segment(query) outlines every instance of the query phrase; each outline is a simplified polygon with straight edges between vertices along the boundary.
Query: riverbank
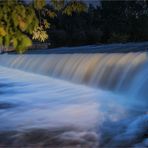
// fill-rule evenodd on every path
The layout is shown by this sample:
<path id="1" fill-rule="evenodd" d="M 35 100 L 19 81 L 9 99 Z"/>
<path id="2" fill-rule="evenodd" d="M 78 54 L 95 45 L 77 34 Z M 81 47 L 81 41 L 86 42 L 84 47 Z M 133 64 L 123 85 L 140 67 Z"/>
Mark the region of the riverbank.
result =
<path id="1" fill-rule="evenodd" d="M 28 54 L 65 54 L 82 53 L 122 53 L 135 52 L 148 51 L 148 42 L 143 42 L 141 43 L 127 43 L 123 44 L 121 43 L 111 44 L 95 45 L 80 46 L 74 47 L 61 47 L 57 48 L 43 49 L 31 50 L 31 49 L 26 52 Z"/>
<path id="2" fill-rule="evenodd" d="M 148 42 L 135 43 L 131 42 L 132 43 L 119 43 L 109 44 L 105 44 L 97 45 L 99 44 L 93 45 L 78 46 L 70 47 L 57 47 L 41 48 L 37 44 L 38 48 L 31 48 L 24 53 L 27 54 L 66 54 L 83 53 L 121 53 L 138 52 L 147 52 L 148 50 Z M 16 52 L 14 51 L 10 51 L 7 53 L 12 54 L 16 54 Z"/>

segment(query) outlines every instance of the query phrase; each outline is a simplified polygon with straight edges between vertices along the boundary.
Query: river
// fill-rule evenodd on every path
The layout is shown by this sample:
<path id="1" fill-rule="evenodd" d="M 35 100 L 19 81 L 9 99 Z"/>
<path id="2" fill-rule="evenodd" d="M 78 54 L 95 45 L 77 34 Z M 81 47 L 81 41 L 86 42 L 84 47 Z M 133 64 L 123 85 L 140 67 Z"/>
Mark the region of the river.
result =
<path id="1" fill-rule="evenodd" d="M 0 148 L 5 146 L 20 147 L 55 147 L 59 148 L 76 147 L 88 148 L 107 147 L 136 147 L 136 148 L 148 146 L 148 118 L 147 101 L 148 91 L 147 93 L 148 82 L 147 53 L 130 53 L 128 54 L 91 54 L 39 55 L 1 55 L 0 58 L 0 138 Z"/>

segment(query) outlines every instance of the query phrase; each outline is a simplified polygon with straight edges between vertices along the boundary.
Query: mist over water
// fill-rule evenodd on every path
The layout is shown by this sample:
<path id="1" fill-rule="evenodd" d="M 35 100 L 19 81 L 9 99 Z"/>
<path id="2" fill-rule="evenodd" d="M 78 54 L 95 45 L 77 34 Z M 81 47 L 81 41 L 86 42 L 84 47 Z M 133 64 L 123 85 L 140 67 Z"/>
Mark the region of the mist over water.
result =
<path id="1" fill-rule="evenodd" d="M 0 56 L 0 140 L 0 146 L 32 146 L 69 147 L 133 147 L 146 147 L 148 144 L 148 119 L 147 100 L 148 94 L 147 90 L 148 82 L 148 70 L 147 53 L 130 53 L 128 54 L 84 54 L 44 55 L 4 55 Z"/>

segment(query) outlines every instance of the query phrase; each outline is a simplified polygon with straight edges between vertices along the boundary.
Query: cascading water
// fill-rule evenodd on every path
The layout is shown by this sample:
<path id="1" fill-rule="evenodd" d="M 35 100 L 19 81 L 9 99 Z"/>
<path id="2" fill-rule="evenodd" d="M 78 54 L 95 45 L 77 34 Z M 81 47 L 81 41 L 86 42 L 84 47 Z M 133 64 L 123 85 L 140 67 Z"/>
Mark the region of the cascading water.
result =
<path id="1" fill-rule="evenodd" d="M 69 54 L 29 55 L 9 55 L 5 54 L 0 56 L 0 140 L 0 146 L 32 146 L 69 147 L 88 147 L 93 148 L 98 147 L 141 147 L 147 146 L 148 141 L 147 136 L 148 127 L 147 102 L 148 93 L 147 89 L 148 85 L 148 60 L 147 53 L 112 54 Z"/>
<path id="2" fill-rule="evenodd" d="M 53 55 L 55 54 L 49 55 L 4 55 L 0 57 L 0 61 L 1 65 L 22 70 L 40 74 L 46 75 L 50 77 L 53 77 L 70 81 L 81 84 L 84 84 L 93 87 L 98 87 L 98 88 L 110 90 L 118 92 L 123 92 L 133 96 L 138 93 L 138 97 L 142 97 L 147 98 L 148 96 L 148 91 L 141 93 L 144 89 L 144 85 L 148 87 L 148 71 L 147 73 L 148 65 L 148 57 L 147 53 L 130 53 L 128 54 L 75 54 Z M 133 87 L 137 87 L 135 92 Z M 145 75 L 143 78 L 143 73 Z M 139 81 L 136 80 L 139 79 Z"/>

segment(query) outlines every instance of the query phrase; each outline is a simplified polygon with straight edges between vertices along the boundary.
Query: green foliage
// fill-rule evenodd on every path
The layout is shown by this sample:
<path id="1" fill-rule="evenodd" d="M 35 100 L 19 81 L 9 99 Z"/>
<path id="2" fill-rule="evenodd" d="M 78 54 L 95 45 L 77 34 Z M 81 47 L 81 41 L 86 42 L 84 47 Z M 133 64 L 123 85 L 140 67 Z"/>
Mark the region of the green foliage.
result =
<path id="1" fill-rule="evenodd" d="M 45 32 L 47 31 L 44 31 L 43 27 L 39 27 L 35 28 L 35 30 L 33 32 L 33 39 L 37 39 L 42 42 L 44 42 L 48 37 L 47 33 Z"/>
<path id="2" fill-rule="evenodd" d="M 78 12 L 79 13 L 84 12 L 88 9 L 85 8 L 87 8 L 85 4 L 81 2 L 73 1 L 69 3 L 68 3 L 66 7 L 64 8 L 63 13 L 64 14 L 71 16 L 74 12 Z"/>
<path id="3" fill-rule="evenodd" d="M 130 41 L 148 41 L 148 2 L 143 0 L 140 1 L 136 0 L 131 2 L 126 0 L 120 1 L 112 1 L 110 0 L 106 1 L 102 0 L 100 5 L 96 7 L 92 5 L 87 6 L 82 2 L 78 0 L 51 0 L 50 3 L 46 3 L 46 0 L 34 0 L 33 3 L 28 4 L 22 3 L 22 0 L 0 0 L 0 45 L 8 47 L 13 46 L 17 51 L 21 53 L 25 51 L 32 44 L 32 40 L 37 40 L 43 43 L 49 37 L 49 41 L 52 45 L 57 46 L 61 46 L 68 45 L 72 46 L 75 45 L 88 44 L 103 43 L 122 42 L 122 43 Z"/>
<path id="4" fill-rule="evenodd" d="M 28 47 L 32 45 L 32 42 L 30 38 L 26 35 L 24 34 L 32 35 L 32 34 L 34 30 L 39 24 L 39 23 L 38 19 L 34 10 L 31 6 L 25 6 L 21 3 L 16 0 L 4 0 L 6 1 L 1 1 L 0 10 L 0 44 L 6 47 L 13 46 L 17 51 L 21 53 L 25 51 Z"/>
<path id="5" fill-rule="evenodd" d="M 55 10 L 59 11 L 63 9 L 65 5 L 66 1 L 65 3 L 65 0 L 51 0 L 51 3 L 55 9 Z"/>
<path id="6" fill-rule="evenodd" d="M 87 6 L 83 2 L 75 0 L 68 1 L 64 0 L 51 0 L 51 4 L 55 10 L 55 11 L 59 11 L 57 12 L 61 11 L 63 15 L 64 14 L 70 16 L 75 12 L 79 13 L 84 12 L 87 10 Z M 49 11 L 49 14 L 56 16 L 55 15 L 53 12 L 54 11 Z"/>
<path id="7" fill-rule="evenodd" d="M 49 16 L 51 18 L 55 18 L 57 15 L 54 11 L 48 10 L 47 11 L 47 16 Z"/>
<path id="8" fill-rule="evenodd" d="M 16 45 L 14 45 L 19 53 L 23 53 L 26 49 L 32 45 L 32 41 L 28 36 L 24 35 L 20 35 L 18 39 L 17 37 L 14 41 L 14 44 Z"/>
<path id="9" fill-rule="evenodd" d="M 86 44 L 105 43 L 110 43 L 119 42 L 123 43 L 127 42 L 144 41 L 148 41 L 148 2 L 143 0 L 139 1 L 138 0 L 132 1 L 127 1 L 125 0 L 121 1 L 117 1 L 107 0 L 109 1 L 102 0 L 100 5 L 96 7 L 92 5 L 89 5 L 88 10 L 81 13 L 73 13 L 72 10 L 74 9 L 68 9 L 68 6 L 72 6 L 73 0 L 69 3 L 65 3 L 65 7 L 61 9 L 61 13 L 54 18 L 52 20 L 50 32 L 53 32 L 50 36 L 50 40 L 53 46 L 59 46 L 59 42 L 56 40 L 59 36 L 67 39 L 66 41 L 61 39 L 60 45 L 62 46 L 67 45 L 71 46 L 76 45 Z M 64 15 L 64 11 L 68 14 L 69 15 Z M 62 29 L 62 33 L 57 32 Z"/>
<path id="10" fill-rule="evenodd" d="M 23 53 L 28 47 L 32 45 L 32 39 L 38 40 L 42 42 L 44 42 L 48 37 L 46 30 L 50 28 L 50 24 L 47 20 L 47 16 L 51 17 L 52 18 L 56 17 L 58 12 L 63 10 L 64 14 L 71 15 L 72 15 L 72 13 L 76 11 L 79 12 L 84 11 L 84 7 L 78 2 L 68 3 L 64 0 L 51 0 L 51 3 L 53 7 L 52 9 L 45 9 L 45 0 L 34 0 L 33 5 L 29 4 L 25 4 L 23 3 L 19 0 L 0 0 L 0 45 L 7 47 L 12 46 L 20 53 Z"/>
<path id="11" fill-rule="evenodd" d="M 38 10 L 44 9 L 43 8 L 45 5 L 45 0 L 34 0 L 34 8 Z"/>

